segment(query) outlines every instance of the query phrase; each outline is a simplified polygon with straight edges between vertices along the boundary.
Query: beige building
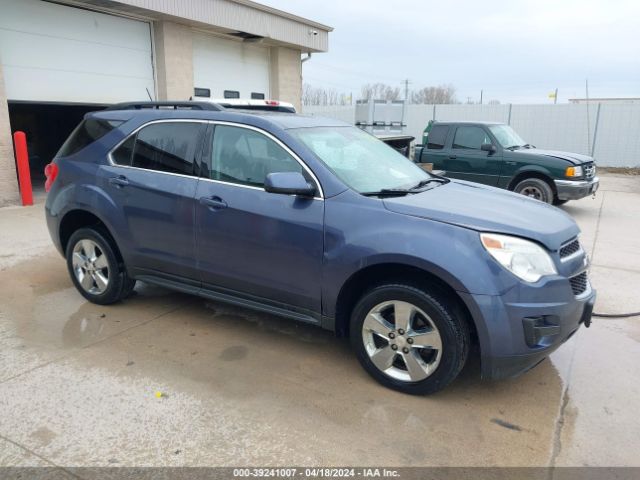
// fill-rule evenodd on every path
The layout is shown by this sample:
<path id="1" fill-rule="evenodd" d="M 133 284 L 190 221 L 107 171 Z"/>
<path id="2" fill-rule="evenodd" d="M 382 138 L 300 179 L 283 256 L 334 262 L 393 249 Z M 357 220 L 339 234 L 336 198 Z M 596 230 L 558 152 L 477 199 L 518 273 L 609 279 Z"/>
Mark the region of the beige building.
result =
<path id="1" fill-rule="evenodd" d="M 18 202 L 18 191 L 11 132 L 20 130 L 27 134 L 33 183 L 42 183 L 43 169 L 84 114 L 115 102 L 149 100 L 186 100 L 192 97 L 278 99 L 300 107 L 302 80 L 302 59 L 304 55 L 327 51 L 330 27 L 247 0 L 86 0 L 82 1 L 0 0 L 0 168 L 0 206 Z"/>

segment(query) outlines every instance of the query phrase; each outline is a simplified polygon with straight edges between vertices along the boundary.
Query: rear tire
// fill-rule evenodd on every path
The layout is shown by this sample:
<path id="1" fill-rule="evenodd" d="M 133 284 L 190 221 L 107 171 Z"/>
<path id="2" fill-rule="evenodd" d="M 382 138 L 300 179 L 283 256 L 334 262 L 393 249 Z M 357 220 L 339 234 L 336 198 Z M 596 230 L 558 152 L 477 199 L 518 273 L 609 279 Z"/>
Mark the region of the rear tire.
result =
<path id="1" fill-rule="evenodd" d="M 90 302 L 102 305 L 113 304 L 123 299 L 131 293 L 135 285 L 135 280 L 129 278 L 123 264 L 119 261 L 113 241 L 108 234 L 100 229 L 88 228 L 81 228 L 72 234 L 67 244 L 66 255 L 68 270 L 76 289 Z"/>
<path id="2" fill-rule="evenodd" d="M 514 192 L 530 197 L 551 205 L 554 199 L 554 194 L 551 186 L 544 180 L 537 178 L 528 178 L 521 181 L 514 187 Z"/>
<path id="3" fill-rule="evenodd" d="M 373 378 L 386 387 L 410 394 L 431 394 L 443 389 L 458 376 L 466 361 L 469 352 L 470 336 L 468 323 L 445 295 L 437 291 L 426 291 L 406 284 L 386 284 L 374 288 L 363 295 L 353 310 L 350 325 L 350 341 L 362 366 Z"/>

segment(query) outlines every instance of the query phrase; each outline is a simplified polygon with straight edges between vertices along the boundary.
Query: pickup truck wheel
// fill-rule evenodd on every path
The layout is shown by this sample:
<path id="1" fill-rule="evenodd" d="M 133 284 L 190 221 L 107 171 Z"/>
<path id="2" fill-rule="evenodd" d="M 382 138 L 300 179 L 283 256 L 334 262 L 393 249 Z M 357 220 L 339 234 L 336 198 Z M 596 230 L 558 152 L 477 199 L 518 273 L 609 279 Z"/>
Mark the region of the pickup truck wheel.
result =
<path id="1" fill-rule="evenodd" d="M 122 264 L 118 260 L 109 236 L 99 230 L 90 228 L 81 228 L 72 234 L 67 245 L 66 255 L 67 265 L 72 281 L 79 292 L 88 300 L 93 303 L 104 305 L 115 303 L 129 295 L 135 285 L 135 280 L 129 278 Z"/>
<path id="2" fill-rule="evenodd" d="M 528 178 L 521 181 L 515 186 L 514 191 L 515 192 L 546 203 L 551 204 L 554 199 L 553 191 L 550 185 L 544 180 L 537 178 Z"/>
<path id="3" fill-rule="evenodd" d="M 387 284 L 372 289 L 363 296 L 353 310 L 351 321 L 350 340 L 359 360 L 367 372 L 384 386 L 409 394 L 429 394 L 441 390 L 457 377 L 465 363 L 469 351 L 470 335 L 465 318 L 460 318 L 442 295 L 432 294 L 409 285 L 397 284 Z"/>

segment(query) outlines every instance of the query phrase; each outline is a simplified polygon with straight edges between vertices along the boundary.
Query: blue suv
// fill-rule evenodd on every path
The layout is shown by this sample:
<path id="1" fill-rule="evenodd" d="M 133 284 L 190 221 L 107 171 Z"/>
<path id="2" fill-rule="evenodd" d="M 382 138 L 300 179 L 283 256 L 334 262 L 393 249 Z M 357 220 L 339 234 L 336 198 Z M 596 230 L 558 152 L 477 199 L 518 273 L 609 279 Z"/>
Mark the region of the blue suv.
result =
<path id="1" fill-rule="evenodd" d="M 474 344 L 480 353 L 482 377 L 495 379 L 515 376 L 536 365 L 575 333 L 581 324 L 589 325 L 596 295 L 587 278 L 588 260 L 578 239 L 579 227 L 566 213 L 542 202 L 491 187 L 431 175 L 363 130 L 334 120 L 278 112 L 228 111 L 214 104 L 191 102 L 180 104 L 124 104 L 86 116 L 47 168 L 46 218 L 53 242 L 66 259 L 72 281 L 86 300 L 109 305 L 128 297 L 138 280 L 290 318 L 347 335 L 362 365 L 381 384 L 404 392 L 420 394 L 438 392 L 458 376 Z"/>

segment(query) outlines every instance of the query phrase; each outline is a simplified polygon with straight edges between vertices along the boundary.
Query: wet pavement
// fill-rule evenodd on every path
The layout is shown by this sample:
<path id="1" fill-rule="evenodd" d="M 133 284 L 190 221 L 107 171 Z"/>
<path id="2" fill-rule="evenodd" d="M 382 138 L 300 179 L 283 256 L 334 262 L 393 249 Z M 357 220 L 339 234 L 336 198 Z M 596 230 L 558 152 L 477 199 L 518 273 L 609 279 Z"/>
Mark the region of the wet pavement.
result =
<path id="1" fill-rule="evenodd" d="M 640 466 L 640 418 L 635 413 L 640 404 L 640 319 L 595 319 L 591 329 L 581 329 L 569 342 L 535 369 L 517 379 L 499 382 L 480 382 L 477 356 L 472 357 L 459 379 L 441 393 L 427 397 L 408 396 L 382 388 L 363 372 L 345 341 L 316 328 L 139 283 L 134 296 L 119 305 L 104 307 L 87 303 L 73 288 L 62 259 L 49 243 L 41 207 L 0 209 L 0 430 L 0 466 L 241 466 L 245 465 L 530 466 Z M 564 209 L 577 219 L 583 230 L 582 241 L 593 257 L 592 281 L 599 294 L 596 310 L 603 312 L 640 311 L 640 177 L 606 175 L 599 196 L 567 204 Z"/>

